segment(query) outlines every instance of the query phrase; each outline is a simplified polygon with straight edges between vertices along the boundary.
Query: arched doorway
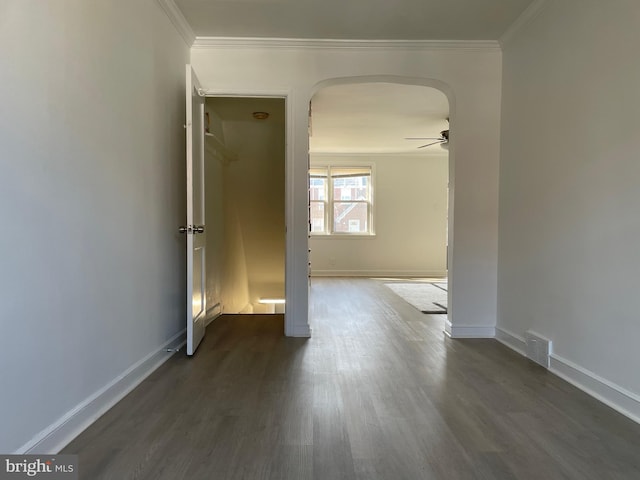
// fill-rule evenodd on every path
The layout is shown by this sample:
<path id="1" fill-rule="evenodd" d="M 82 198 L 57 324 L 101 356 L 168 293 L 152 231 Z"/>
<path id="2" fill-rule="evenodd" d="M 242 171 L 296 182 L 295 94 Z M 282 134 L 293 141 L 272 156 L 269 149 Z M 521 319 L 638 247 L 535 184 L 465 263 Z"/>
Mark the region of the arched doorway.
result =
<path id="1" fill-rule="evenodd" d="M 310 276 L 349 276 L 420 280 L 431 280 L 446 285 L 451 218 L 448 213 L 450 172 L 449 149 L 449 119 L 452 115 L 451 101 L 445 87 L 436 81 L 386 77 L 359 77 L 329 80 L 318 85 L 310 103 L 309 133 L 310 177 Z M 432 313 L 446 313 L 447 302 L 445 290 L 443 308 L 427 309 Z"/>

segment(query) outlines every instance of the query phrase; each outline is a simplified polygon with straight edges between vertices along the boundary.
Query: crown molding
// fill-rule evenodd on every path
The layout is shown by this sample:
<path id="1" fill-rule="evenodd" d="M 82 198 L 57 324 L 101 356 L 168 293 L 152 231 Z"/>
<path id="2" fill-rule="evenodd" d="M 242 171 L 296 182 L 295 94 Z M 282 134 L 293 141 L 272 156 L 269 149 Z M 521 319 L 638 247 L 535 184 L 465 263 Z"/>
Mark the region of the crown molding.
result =
<path id="1" fill-rule="evenodd" d="M 196 36 L 188 22 L 173 0 L 157 0 L 157 1 L 164 11 L 180 35 L 181 35 L 188 47 L 191 47 L 196 39 Z"/>
<path id="2" fill-rule="evenodd" d="M 300 49 L 352 49 L 423 50 L 470 51 L 500 51 L 500 45 L 498 41 L 490 40 L 377 40 L 325 39 L 279 38 L 239 37 L 203 37 L 197 36 L 192 48 L 267 48 Z"/>
<path id="3" fill-rule="evenodd" d="M 525 10 L 508 28 L 498 40 L 499 44 L 503 48 L 512 40 L 517 32 L 536 18 L 541 11 L 543 6 L 546 4 L 546 0 L 534 0 Z"/>

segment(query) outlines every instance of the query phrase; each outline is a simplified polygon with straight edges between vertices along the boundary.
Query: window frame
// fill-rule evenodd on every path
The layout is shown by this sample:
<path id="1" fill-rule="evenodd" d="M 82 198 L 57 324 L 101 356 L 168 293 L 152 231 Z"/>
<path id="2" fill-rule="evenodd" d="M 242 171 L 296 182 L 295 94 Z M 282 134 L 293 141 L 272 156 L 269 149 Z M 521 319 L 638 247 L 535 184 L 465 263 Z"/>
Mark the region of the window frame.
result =
<path id="1" fill-rule="evenodd" d="M 316 238 L 370 238 L 375 237 L 374 220 L 374 190 L 375 173 L 374 165 L 368 162 L 352 162 L 343 163 L 324 163 L 313 162 L 310 166 L 308 175 L 309 187 L 309 236 Z M 334 198 L 335 192 L 333 180 L 338 175 L 332 175 L 332 171 L 349 170 L 368 170 L 369 181 L 367 186 L 368 194 L 368 200 L 363 200 Z M 367 232 L 335 232 L 335 224 L 334 209 L 336 203 L 365 203 L 367 207 Z M 311 212 L 313 204 L 323 203 L 324 213 L 324 231 L 313 231 Z M 311 190 L 311 180 L 313 178 L 324 178 L 324 200 L 312 199 Z M 324 170 L 323 174 L 319 173 Z"/>

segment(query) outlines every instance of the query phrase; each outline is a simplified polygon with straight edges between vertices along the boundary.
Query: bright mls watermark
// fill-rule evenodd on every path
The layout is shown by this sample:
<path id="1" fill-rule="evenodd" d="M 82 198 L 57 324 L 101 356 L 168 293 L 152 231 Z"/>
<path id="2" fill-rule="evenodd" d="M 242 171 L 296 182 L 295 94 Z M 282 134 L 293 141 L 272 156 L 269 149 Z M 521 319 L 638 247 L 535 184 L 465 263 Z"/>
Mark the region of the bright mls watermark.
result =
<path id="1" fill-rule="evenodd" d="M 78 459 L 77 455 L 0 455 L 0 480 L 42 479 L 53 480 L 78 480 Z"/>

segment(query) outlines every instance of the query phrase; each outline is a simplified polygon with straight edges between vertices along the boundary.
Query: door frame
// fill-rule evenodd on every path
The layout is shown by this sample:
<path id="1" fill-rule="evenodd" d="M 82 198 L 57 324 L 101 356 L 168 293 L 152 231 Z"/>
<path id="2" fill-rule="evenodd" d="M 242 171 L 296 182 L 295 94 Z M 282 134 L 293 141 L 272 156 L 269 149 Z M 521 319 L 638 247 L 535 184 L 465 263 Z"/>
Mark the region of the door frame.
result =
<path id="1" fill-rule="evenodd" d="M 294 120 L 292 94 L 290 89 L 262 90 L 238 90 L 203 88 L 202 91 L 205 97 L 257 98 L 274 98 L 283 99 L 285 103 L 285 299 L 284 332 L 285 336 L 295 336 L 295 327 L 293 314 L 296 310 L 293 304 L 295 300 L 293 283 L 291 279 L 295 278 L 294 271 L 294 231 L 292 227 L 294 223 L 293 195 L 294 189 L 294 133 L 293 126 Z"/>

